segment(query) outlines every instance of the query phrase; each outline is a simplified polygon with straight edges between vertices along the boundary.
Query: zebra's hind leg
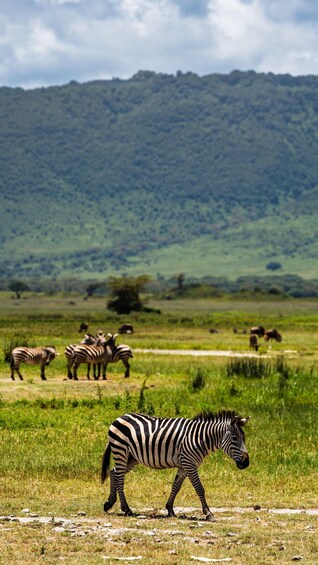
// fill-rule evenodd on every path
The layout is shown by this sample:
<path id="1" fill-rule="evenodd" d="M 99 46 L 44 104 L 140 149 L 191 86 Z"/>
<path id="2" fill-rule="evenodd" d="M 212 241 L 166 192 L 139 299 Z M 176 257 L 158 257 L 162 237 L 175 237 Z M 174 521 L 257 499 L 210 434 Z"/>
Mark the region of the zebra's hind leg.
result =
<path id="1" fill-rule="evenodd" d="M 128 378 L 130 375 L 130 365 L 128 361 L 129 360 L 124 359 L 122 360 L 126 368 L 125 374 L 125 378 Z"/>
<path id="2" fill-rule="evenodd" d="M 116 477 L 116 474 L 115 469 L 112 469 L 110 473 L 110 493 L 108 499 L 104 504 L 104 511 L 106 512 L 111 509 L 114 505 L 117 499 Z"/>
<path id="3" fill-rule="evenodd" d="M 168 512 L 168 517 L 174 517 L 175 515 L 173 508 L 173 504 L 175 499 L 177 495 L 180 490 L 186 476 L 183 470 L 179 469 L 173 483 L 170 495 L 166 504 L 166 508 Z"/>
<path id="4" fill-rule="evenodd" d="M 120 468 L 120 472 L 116 470 L 116 466 L 112 470 L 110 474 L 110 480 L 111 484 L 110 495 L 107 501 L 104 505 L 104 512 L 108 511 L 114 504 L 116 501 L 116 493 L 118 493 L 119 498 L 122 512 L 127 516 L 133 516 L 134 514 L 127 502 L 124 492 L 124 485 L 125 475 L 136 466 L 138 462 L 129 454 L 127 464 L 125 470 L 121 464 Z"/>

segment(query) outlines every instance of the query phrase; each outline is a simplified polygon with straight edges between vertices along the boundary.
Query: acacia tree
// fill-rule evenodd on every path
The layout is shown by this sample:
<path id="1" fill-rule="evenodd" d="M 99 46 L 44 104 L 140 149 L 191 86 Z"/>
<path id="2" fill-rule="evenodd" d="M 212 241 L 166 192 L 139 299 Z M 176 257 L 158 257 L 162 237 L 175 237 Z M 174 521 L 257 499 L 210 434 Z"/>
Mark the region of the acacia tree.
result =
<path id="1" fill-rule="evenodd" d="M 140 297 L 140 293 L 151 279 L 148 275 L 142 275 L 136 278 L 132 277 L 121 277 L 119 278 L 111 277 L 108 282 L 108 286 L 111 292 L 112 297 L 107 304 L 108 309 L 116 312 L 119 314 L 128 314 L 132 311 L 139 311 L 143 309 L 142 301 Z"/>
<path id="2" fill-rule="evenodd" d="M 15 292 L 17 300 L 18 299 L 20 299 L 22 292 L 30 290 L 27 284 L 22 281 L 18 280 L 13 280 L 9 285 L 9 290 Z"/>

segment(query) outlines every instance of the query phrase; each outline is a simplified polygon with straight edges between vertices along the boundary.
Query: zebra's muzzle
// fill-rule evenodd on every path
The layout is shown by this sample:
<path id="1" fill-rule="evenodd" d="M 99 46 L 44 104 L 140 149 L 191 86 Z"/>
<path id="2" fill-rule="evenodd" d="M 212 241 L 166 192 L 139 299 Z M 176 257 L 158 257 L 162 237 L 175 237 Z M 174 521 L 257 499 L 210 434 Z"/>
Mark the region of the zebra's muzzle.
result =
<path id="1" fill-rule="evenodd" d="M 249 465 L 249 456 L 247 455 L 243 455 L 242 459 L 236 461 L 236 466 L 237 464 L 238 469 L 242 470 L 247 468 Z"/>

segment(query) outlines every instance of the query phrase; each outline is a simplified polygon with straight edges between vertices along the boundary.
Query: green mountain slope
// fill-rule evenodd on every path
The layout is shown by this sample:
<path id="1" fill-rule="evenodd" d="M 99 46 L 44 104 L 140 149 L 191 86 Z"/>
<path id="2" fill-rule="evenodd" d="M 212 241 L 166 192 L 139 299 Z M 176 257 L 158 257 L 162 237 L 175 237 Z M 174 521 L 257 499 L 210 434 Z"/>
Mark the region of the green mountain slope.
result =
<path id="1" fill-rule="evenodd" d="M 0 87 L 1 152 L 0 165 L 1 277 L 56 276 L 76 275 L 101 277 L 118 272 L 172 274 L 176 271 L 184 271 L 191 275 L 221 275 L 236 276 L 253 272 L 262 274 L 269 259 L 280 260 L 285 270 L 312 277 L 317 251 L 316 209 L 318 201 L 318 77 L 296 77 L 235 71 L 228 75 L 211 75 L 201 78 L 192 73 L 169 75 L 140 72 L 129 80 L 97 81 L 29 91 Z"/>

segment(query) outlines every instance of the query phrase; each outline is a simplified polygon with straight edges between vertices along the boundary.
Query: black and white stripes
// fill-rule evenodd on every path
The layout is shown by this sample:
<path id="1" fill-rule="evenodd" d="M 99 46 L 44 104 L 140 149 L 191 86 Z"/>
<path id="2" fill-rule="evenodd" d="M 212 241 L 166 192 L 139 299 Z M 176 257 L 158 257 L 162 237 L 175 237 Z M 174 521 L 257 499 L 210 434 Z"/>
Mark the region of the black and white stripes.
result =
<path id="1" fill-rule="evenodd" d="M 133 514 L 127 502 L 124 492 L 124 484 L 125 474 L 139 463 L 155 469 L 172 468 L 178 469 L 166 506 L 169 516 L 174 516 L 173 506 L 175 498 L 181 487 L 185 478 L 189 478 L 201 502 L 203 512 L 209 520 L 213 518 L 205 498 L 205 492 L 197 471 L 205 456 L 215 450 L 220 448 L 235 461 L 238 469 L 245 469 L 249 464 L 249 457 L 244 443 L 245 439 L 242 427 L 246 424 L 249 418 L 241 418 L 232 412 L 224 411 L 214 415 L 210 413 L 203 413 L 193 419 L 181 418 L 160 418 L 139 414 L 126 414 L 114 421 L 110 427 L 108 437 L 108 443 L 103 457 L 101 477 L 103 483 L 109 473 L 111 453 L 114 460 L 114 467 L 110 473 L 110 495 L 104 506 L 104 510 L 108 511 L 115 504 L 118 494 L 123 512 L 127 515 Z"/>
<path id="2" fill-rule="evenodd" d="M 41 364 L 41 379 L 46 381 L 45 372 L 45 366 L 48 366 L 50 363 L 58 354 L 53 346 L 49 346 L 45 347 L 37 347 L 33 348 L 27 347 L 17 347 L 12 350 L 11 355 L 11 377 L 14 381 L 14 374 L 15 370 L 18 373 L 20 380 L 24 380 L 20 371 L 20 364 L 23 363 L 30 365 Z"/>

